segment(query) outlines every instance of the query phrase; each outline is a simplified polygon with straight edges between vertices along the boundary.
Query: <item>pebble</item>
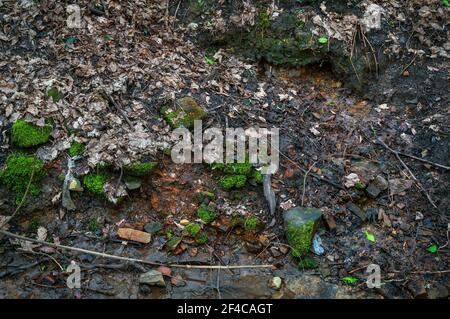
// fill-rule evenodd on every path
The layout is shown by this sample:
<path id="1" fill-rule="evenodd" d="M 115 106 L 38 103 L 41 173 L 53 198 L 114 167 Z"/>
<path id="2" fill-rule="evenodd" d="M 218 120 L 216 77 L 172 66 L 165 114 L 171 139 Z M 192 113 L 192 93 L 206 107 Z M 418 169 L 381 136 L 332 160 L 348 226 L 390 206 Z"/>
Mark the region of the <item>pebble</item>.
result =
<path id="1" fill-rule="evenodd" d="M 141 275 L 140 274 L 139 283 L 142 284 L 165 287 L 165 282 L 162 274 L 158 271 L 154 270 L 151 270 Z"/>
<path id="2" fill-rule="evenodd" d="M 150 234 L 146 232 L 136 230 L 129 228 L 120 228 L 117 233 L 118 236 L 123 239 L 130 240 L 146 244 L 150 242 L 151 240 L 151 234 Z"/>

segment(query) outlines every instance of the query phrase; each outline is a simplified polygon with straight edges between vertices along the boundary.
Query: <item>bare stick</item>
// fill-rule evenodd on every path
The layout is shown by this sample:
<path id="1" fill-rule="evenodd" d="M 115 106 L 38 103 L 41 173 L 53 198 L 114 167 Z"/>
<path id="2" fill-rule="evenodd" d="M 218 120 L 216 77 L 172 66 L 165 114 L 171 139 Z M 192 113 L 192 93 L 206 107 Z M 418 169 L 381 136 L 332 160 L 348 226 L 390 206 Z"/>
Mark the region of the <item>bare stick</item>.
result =
<path id="1" fill-rule="evenodd" d="M 450 170 L 450 167 L 437 163 L 432 162 L 428 160 L 417 157 L 413 155 L 397 151 L 398 154 L 403 156 L 407 157 L 423 162 L 434 166 L 448 170 Z"/>
<path id="2" fill-rule="evenodd" d="M 122 116 L 126 121 L 130 127 L 131 128 L 133 129 L 134 127 L 132 123 L 125 112 L 120 106 L 112 97 L 112 96 L 108 94 L 104 89 L 103 91 L 104 95 L 106 96 L 109 101 L 116 109 Z"/>
<path id="3" fill-rule="evenodd" d="M 210 265 L 193 265 L 185 264 L 187 265 L 173 264 L 165 264 L 133 258 L 118 256 L 89 250 L 75 247 L 52 243 L 40 240 L 29 238 L 21 235 L 15 234 L 5 230 L 0 230 L 0 234 L 6 235 L 6 236 L 18 239 L 40 244 L 51 247 L 70 250 L 88 254 L 105 258 L 145 264 L 153 266 L 162 266 L 178 268 L 195 269 L 233 269 L 256 268 L 272 268 L 275 266 L 266 264 L 260 265 L 236 265 L 232 266 Z"/>
<path id="4" fill-rule="evenodd" d="M 391 148 L 386 144 L 379 138 L 377 140 L 379 144 L 394 154 L 398 160 L 406 170 L 408 172 L 411 177 L 416 183 L 419 188 L 426 197 L 430 203 L 434 208 L 438 208 L 437 207 L 433 201 L 430 196 L 423 187 L 420 182 L 415 176 L 409 168 L 400 157 L 397 151 L 396 151 Z"/>

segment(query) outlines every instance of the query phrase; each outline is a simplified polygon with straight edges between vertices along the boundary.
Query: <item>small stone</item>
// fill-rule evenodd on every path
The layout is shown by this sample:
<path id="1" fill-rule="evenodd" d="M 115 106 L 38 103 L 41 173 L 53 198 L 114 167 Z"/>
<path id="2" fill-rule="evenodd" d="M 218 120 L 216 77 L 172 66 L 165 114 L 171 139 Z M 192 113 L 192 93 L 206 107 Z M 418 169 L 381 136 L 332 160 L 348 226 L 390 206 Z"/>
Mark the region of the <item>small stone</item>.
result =
<path id="1" fill-rule="evenodd" d="M 141 285 L 140 285 L 139 289 L 140 293 L 145 294 L 143 295 L 147 295 L 151 293 L 151 289 L 150 286 L 149 286 L 145 284 Z"/>
<path id="2" fill-rule="evenodd" d="M 280 251 L 283 255 L 287 254 L 289 252 L 289 248 L 286 246 L 282 245 L 278 247 Z"/>
<path id="3" fill-rule="evenodd" d="M 296 172 L 291 168 L 287 168 L 285 172 L 284 177 L 288 179 L 292 178 L 294 176 L 294 172 Z"/>
<path id="4" fill-rule="evenodd" d="M 273 277 L 271 282 L 270 287 L 275 289 L 278 290 L 281 288 L 282 283 L 282 279 L 279 277 Z"/>
<path id="5" fill-rule="evenodd" d="M 160 231 L 163 227 L 163 225 L 159 222 L 153 222 L 145 224 L 144 229 L 147 233 L 154 234 Z"/>
<path id="6" fill-rule="evenodd" d="M 428 298 L 431 299 L 447 299 L 449 295 L 449 291 L 448 290 L 445 286 L 438 284 L 437 284 L 429 289 L 428 290 Z"/>
<path id="7" fill-rule="evenodd" d="M 331 231 L 335 230 L 337 226 L 336 223 L 335 219 L 334 219 L 333 215 L 329 214 L 324 214 L 324 220 L 328 229 Z"/>
<path id="8" fill-rule="evenodd" d="M 407 206 L 403 203 L 399 203 L 398 202 L 397 207 L 402 210 L 403 209 Z"/>
<path id="9" fill-rule="evenodd" d="M 151 236 L 149 233 L 132 229 L 130 228 L 120 228 L 117 233 L 119 237 L 123 239 L 130 240 L 142 243 L 147 244 L 151 241 Z"/>
<path id="10" fill-rule="evenodd" d="M 190 248 L 189 248 L 187 252 L 189 253 L 187 254 L 191 257 L 195 257 L 198 253 L 198 248 L 194 247 Z"/>
<path id="11" fill-rule="evenodd" d="M 271 252 L 272 256 L 276 258 L 282 255 L 282 254 L 278 248 L 274 246 L 273 245 L 270 249 L 270 254 Z"/>
<path id="12" fill-rule="evenodd" d="M 379 214 L 378 209 L 374 208 L 368 208 L 365 213 L 366 213 L 366 217 L 371 221 L 375 222 L 378 217 Z"/>
<path id="13" fill-rule="evenodd" d="M 263 245 L 258 241 L 251 241 L 253 242 L 246 241 L 244 244 L 245 249 L 250 253 L 252 253 L 256 254 L 262 251 L 263 247 Z"/>
<path id="14" fill-rule="evenodd" d="M 346 176 L 345 177 L 345 181 L 344 183 L 345 187 L 350 188 L 356 186 L 354 185 L 360 181 L 360 180 L 357 174 L 353 173 L 350 174 Z"/>
<path id="15" fill-rule="evenodd" d="M 401 74 L 405 77 L 409 77 L 410 74 L 408 70 L 406 70 Z"/>
<path id="16" fill-rule="evenodd" d="M 158 286 L 165 287 L 165 282 L 162 274 L 158 271 L 154 270 L 150 270 L 150 271 L 140 275 L 139 282 L 140 284 L 144 284 L 152 286 Z"/>
<path id="17" fill-rule="evenodd" d="M 69 185 L 68 187 L 70 191 L 74 191 L 83 192 L 84 189 L 83 188 L 81 185 L 80 181 L 76 178 L 72 178 L 69 183 Z"/>
<path id="18" fill-rule="evenodd" d="M 135 177 L 129 177 L 125 179 L 125 183 L 126 187 L 130 190 L 134 190 L 140 188 L 142 183 L 140 179 Z"/>
<path id="19" fill-rule="evenodd" d="M 357 216 L 363 221 L 365 221 L 367 217 L 366 216 L 365 212 L 363 210 L 353 203 L 349 202 L 351 203 L 347 203 L 346 208 L 351 212 Z"/>
<path id="20" fill-rule="evenodd" d="M 415 299 L 422 299 L 427 298 L 427 292 L 425 288 L 425 284 L 424 281 L 419 279 L 420 280 L 414 280 L 409 283 L 407 287 L 408 289 Z"/>
<path id="21" fill-rule="evenodd" d="M 372 182 L 366 189 L 367 194 L 372 198 L 376 198 L 381 192 L 381 190 L 376 187 Z"/>
<path id="22" fill-rule="evenodd" d="M 403 193 L 405 190 L 409 189 L 413 185 L 413 181 L 412 180 L 408 180 L 399 178 L 397 179 L 390 179 L 389 182 L 390 191 L 390 195 L 394 195 Z"/>

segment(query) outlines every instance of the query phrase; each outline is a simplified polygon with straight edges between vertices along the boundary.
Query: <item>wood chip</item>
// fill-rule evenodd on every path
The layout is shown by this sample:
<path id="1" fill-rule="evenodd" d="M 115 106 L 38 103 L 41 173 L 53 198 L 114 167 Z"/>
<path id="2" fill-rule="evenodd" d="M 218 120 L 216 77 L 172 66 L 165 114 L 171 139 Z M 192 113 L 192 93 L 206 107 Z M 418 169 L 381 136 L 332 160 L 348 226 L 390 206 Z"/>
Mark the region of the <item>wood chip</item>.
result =
<path id="1" fill-rule="evenodd" d="M 120 228 L 117 233 L 120 238 L 124 239 L 138 242 L 146 244 L 150 242 L 151 240 L 151 234 L 141 231 L 136 230 L 129 228 Z"/>

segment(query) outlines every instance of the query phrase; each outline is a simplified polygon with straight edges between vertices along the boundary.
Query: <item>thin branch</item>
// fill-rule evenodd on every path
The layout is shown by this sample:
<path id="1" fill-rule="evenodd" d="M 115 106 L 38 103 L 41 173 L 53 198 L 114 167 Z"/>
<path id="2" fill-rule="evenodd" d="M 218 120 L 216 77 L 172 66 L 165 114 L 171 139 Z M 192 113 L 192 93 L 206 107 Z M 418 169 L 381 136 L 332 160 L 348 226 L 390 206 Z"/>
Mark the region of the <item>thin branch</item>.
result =
<path id="1" fill-rule="evenodd" d="M 306 182 L 307 176 L 310 172 L 317 162 L 314 162 L 308 170 L 304 175 L 303 182 L 303 187 L 301 203 L 301 204 L 303 208 L 304 203 L 304 199 L 306 188 Z"/>
<path id="2" fill-rule="evenodd" d="M 272 268 L 275 266 L 266 264 L 258 265 L 233 265 L 229 266 L 213 265 L 193 265 L 185 264 L 187 265 L 175 264 L 165 264 L 133 258 L 118 256 L 89 250 L 75 247 L 52 243 L 40 240 L 30 238 L 20 235 L 4 230 L 0 230 L 0 234 L 10 237 L 35 243 L 51 247 L 70 250 L 88 254 L 105 258 L 145 264 L 153 266 L 162 266 L 178 268 L 195 269 L 234 269 L 257 268 Z"/>
<path id="3" fill-rule="evenodd" d="M 423 187 L 420 182 L 415 176 L 409 168 L 400 157 L 398 152 L 392 149 L 379 138 L 377 140 L 379 144 L 383 146 L 383 147 L 391 152 L 395 155 L 398 160 L 406 170 L 414 181 L 415 181 L 418 187 L 426 197 L 430 203 L 434 208 L 438 208 L 437 207 L 433 201 L 430 196 Z"/>

